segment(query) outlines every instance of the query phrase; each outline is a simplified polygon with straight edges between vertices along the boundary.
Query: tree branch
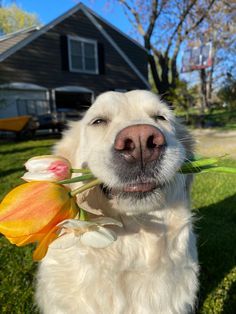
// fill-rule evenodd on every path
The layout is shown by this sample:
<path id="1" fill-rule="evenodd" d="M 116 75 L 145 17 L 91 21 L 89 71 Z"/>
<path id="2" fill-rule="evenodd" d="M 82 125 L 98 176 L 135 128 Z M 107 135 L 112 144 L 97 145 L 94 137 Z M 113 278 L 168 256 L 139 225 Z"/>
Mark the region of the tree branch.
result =
<path id="1" fill-rule="evenodd" d="M 179 23 L 177 25 L 174 31 L 169 39 L 167 48 L 165 54 L 168 55 L 169 53 L 169 51 L 172 45 L 172 42 L 177 33 L 179 33 L 182 28 L 182 26 L 187 16 L 195 4 L 196 4 L 197 0 L 193 0 L 186 8 L 185 10 L 180 17 Z"/>
<path id="2" fill-rule="evenodd" d="M 154 29 L 158 14 L 157 9 L 158 5 L 158 1 L 156 0 L 152 0 L 151 9 L 150 22 L 147 30 L 144 36 L 145 46 L 147 45 L 145 44 L 149 42 L 149 50 L 150 48 L 150 39 Z M 146 48 L 148 48 L 147 46 Z"/>
<path id="3" fill-rule="evenodd" d="M 138 12 L 131 7 L 126 0 L 118 0 L 118 2 L 126 8 L 133 16 L 137 24 L 137 27 L 139 32 L 143 37 L 145 34 L 145 30 L 143 28 Z"/>
<path id="4" fill-rule="evenodd" d="M 216 0 L 211 0 L 208 6 L 205 10 L 204 14 L 193 24 L 193 26 L 186 30 L 183 36 L 182 37 L 182 41 L 187 37 L 189 33 L 198 27 L 203 21 L 206 17 L 208 15 L 209 11 L 213 5 Z"/>

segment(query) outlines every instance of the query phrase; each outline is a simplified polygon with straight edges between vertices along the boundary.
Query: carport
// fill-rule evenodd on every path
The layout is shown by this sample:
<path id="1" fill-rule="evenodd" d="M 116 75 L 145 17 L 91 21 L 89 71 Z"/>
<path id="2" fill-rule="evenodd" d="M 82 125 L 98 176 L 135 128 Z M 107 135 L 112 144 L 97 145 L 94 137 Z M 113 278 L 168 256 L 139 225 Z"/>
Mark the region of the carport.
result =
<path id="1" fill-rule="evenodd" d="M 48 113 L 52 110 L 51 109 L 49 103 L 49 92 L 46 87 L 34 84 L 18 82 L 10 82 L 12 83 L 0 84 L 0 117 L 5 118 L 24 115 L 38 115 Z"/>
<path id="2" fill-rule="evenodd" d="M 93 91 L 87 88 L 78 86 L 61 86 L 63 87 L 58 87 L 53 90 L 55 106 L 57 110 L 64 109 L 71 110 L 75 110 L 79 112 L 85 111 L 85 110 L 89 108 L 93 100 L 94 96 L 94 95 Z"/>

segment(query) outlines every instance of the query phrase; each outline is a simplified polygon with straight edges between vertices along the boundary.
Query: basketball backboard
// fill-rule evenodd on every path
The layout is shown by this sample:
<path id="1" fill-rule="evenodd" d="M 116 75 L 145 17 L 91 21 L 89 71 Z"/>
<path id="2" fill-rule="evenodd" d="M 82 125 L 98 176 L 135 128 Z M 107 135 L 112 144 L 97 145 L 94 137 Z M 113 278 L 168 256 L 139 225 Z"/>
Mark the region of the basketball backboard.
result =
<path id="1" fill-rule="evenodd" d="M 203 69 L 212 66 L 212 44 L 213 43 L 209 42 L 208 43 L 197 46 L 189 47 L 184 51 L 182 59 L 182 67 L 181 71 L 182 73 L 187 72 L 191 72 L 191 71 Z"/>

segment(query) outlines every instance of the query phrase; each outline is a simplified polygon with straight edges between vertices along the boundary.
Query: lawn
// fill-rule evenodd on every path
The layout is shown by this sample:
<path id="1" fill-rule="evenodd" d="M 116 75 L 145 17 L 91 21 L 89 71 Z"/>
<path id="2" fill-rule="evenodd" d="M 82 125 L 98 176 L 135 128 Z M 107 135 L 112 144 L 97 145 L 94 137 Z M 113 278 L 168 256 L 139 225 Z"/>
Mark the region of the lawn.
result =
<path id="1" fill-rule="evenodd" d="M 33 290 L 34 274 L 37 264 L 32 262 L 32 247 L 28 246 L 23 248 L 18 248 L 10 244 L 3 236 L 0 240 L 0 283 L 0 313 L 13 314 L 29 314 L 37 313 L 33 304 Z M 55 140 L 36 140 L 34 141 L 30 141 L 18 143 L 0 143 L 0 199 L 15 186 L 22 183 L 21 177 L 24 171 L 23 166 L 24 162 L 32 156 L 50 153 L 50 150 Z"/>
<path id="2" fill-rule="evenodd" d="M 201 174 L 196 177 L 193 187 L 192 195 L 193 203 L 193 212 L 196 218 L 195 229 L 198 236 L 198 246 L 201 269 L 201 273 L 200 280 L 201 284 L 199 296 L 198 314 L 219 314 L 217 313 L 230 314 L 235 313 L 236 305 L 236 210 L 236 177 L 233 175 L 215 174 Z M 34 282 L 34 274 L 37 264 L 32 262 L 31 253 L 33 248 L 29 246 L 22 248 L 18 248 L 9 244 L 3 237 L 0 240 L 0 303 L 1 313 L 12 314 L 33 314 L 37 312 L 33 304 Z M 50 153 L 54 140 L 50 139 L 48 140 L 39 140 L 16 143 L 0 143 L 0 199 L 8 191 L 16 185 L 22 182 L 20 177 L 24 171 L 22 165 L 27 159 L 33 156 Z M 223 165 L 236 166 L 236 160 L 228 159 L 223 161 Z"/>
<path id="3" fill-rule="evenodd" d="M 199 127 L 200 125 L 200 121 L 202 121 L 203 125 L 206 127 L 212 127 L 217 128 L 222 131 L 222 130 L 226 131 L 227 130 L 236 130 L 236 111 L 234 110 L 216 109 L 211 112 L 205 113 L 204 116 L 204 120 L 197 108 L 194 108 L 189 111 L 189 115 L 187 120 L 186 112 L 180 112 L 176 111 L 176 113 L 182 120 L 187 121 L 188 120 L 189 127 L 190 126 L 195 127 Z"/>

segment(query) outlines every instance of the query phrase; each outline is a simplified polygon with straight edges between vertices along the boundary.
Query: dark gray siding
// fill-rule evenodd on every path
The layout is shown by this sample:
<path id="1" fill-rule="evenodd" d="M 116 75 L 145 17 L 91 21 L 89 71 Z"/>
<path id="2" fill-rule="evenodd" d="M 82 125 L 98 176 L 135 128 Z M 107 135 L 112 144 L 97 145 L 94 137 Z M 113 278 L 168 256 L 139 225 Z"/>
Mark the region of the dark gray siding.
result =
<path id="1" fill-rule="evenodd" d="M 108 90 L 112 90 L 117 88 L 122 89 L 146 89 L 146 86 L 124 60 L 80 10 L 53 28 L 36 39 L 0 63 L 0 84 L 11 82 L 22 82 L 38 84 L 48 88 L 53 88 L 68 85 L 82 86 L 92 89 L 96 94 Z M 105 67 L 103 73 L 98 75 L 88 74 L 74 73 L 65 68 L 65 63 L 62 57 L 63 55 L 61 49 L 62 38 L 67 35 L 80 36 L 97 40 L 99 44 L 103 46 Z M 145 62 L 141 58 L 140 63 Z"/>
<path id="2" fill-rule="evenodd" d="M 147 63 L 148 63 L 146 51 L 143 49 L 138 47 L 135 43 L 124 36 L 119 32 L 112 28 L 101 20 L 97 18 L 96 18 L 98 21 L 102 26 L 118 45 L 126 54 L 133 63 L 147 80 L 148 80 L 148 70 Z"/>

